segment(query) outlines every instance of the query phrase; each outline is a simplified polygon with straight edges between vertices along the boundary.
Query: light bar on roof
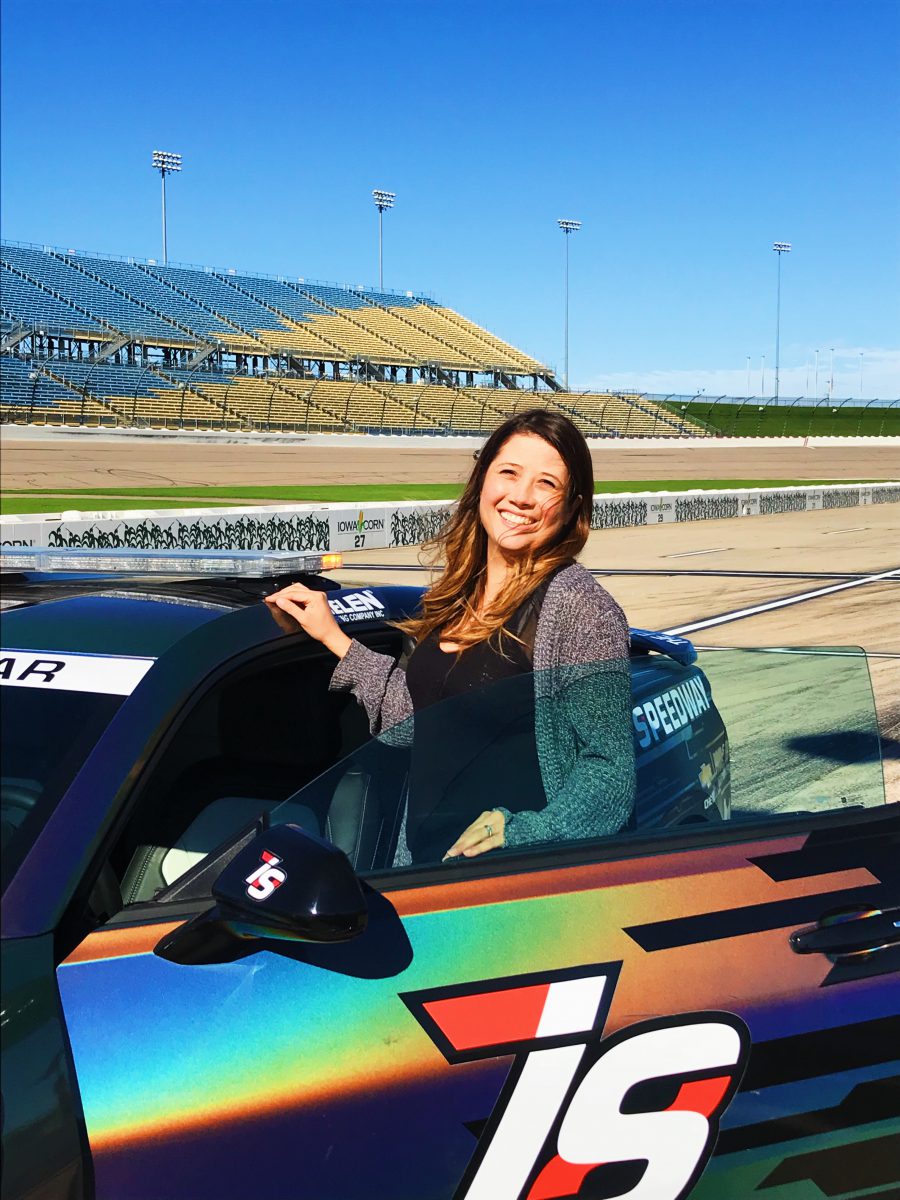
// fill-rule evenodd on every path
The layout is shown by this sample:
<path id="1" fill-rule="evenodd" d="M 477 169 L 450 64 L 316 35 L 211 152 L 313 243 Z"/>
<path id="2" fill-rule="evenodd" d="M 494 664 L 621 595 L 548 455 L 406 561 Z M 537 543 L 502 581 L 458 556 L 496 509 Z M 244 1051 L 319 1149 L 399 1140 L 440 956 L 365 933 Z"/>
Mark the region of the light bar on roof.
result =
<path id="1" fill-rule="evenodd" d="M 310 573 L 339 568 L 343 562 L 341 553 L 308 554 L 294 551 L 225 550 L 147 550 L 117 549 L 108 550 L 31 548 L 7 548 L 0 551 L 0 568 L 7 570 L 51 572 L 93 572 L 177 576 L 235 576 L 254 578 L 300 573 Z"/>

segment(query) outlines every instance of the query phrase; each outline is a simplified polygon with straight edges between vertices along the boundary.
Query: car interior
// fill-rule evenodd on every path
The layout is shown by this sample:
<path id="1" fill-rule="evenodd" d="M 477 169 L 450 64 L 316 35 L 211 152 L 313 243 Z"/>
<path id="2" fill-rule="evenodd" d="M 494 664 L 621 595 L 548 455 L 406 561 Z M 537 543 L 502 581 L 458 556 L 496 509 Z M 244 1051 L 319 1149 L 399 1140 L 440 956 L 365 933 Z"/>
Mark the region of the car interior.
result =
<path id="1" fill-rule="evenodd" d="M 210 689 L 185 716 L 142 789 L 135 812 L 110 861 L 120 885 L 123 905 L 165 898 L 165 891 L 204 857 L 261 815 L 281 805 L 277 821 L 294 823 L 326 837 L 346 852 L 355 868 L 365 871 L 385 860 L 396 819 L 404 779 L 402 766 L 385 773 L 382 755 L 352 754 L 372 742 L 365 713 L 350 694 L 327 691 L 335 660 L 329 655 L 318 654 L 289 662 L 246 669 Z M 399 639 L 389 638 L 374 648 L 399 651 Z M 304 787 L 303 800 L 282 803 Z"/>

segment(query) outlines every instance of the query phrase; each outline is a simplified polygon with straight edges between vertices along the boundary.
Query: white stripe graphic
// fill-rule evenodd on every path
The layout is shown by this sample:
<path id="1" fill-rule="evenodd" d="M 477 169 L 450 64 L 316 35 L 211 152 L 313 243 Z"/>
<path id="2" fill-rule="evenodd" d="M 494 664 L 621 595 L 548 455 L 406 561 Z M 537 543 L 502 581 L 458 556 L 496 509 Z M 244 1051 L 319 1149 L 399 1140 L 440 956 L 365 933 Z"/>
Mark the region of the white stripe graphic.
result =
<path id="1" fill-rule="evenodd" d="M 131 693 L 156 661 L 152 658 L 81 654 L 66 652 L 2 649 L 0 653 L 0 685 L 42 689 L 46 691 L 68 691 L 125 696 Z"/>
<path id="2" fill-rule="evenodd" d="M 502 1118 L 475 1176 L 465 1194 L 465 1200 L 519 1200 L 537 1156 L 544 1144 L 585 1050 L 583 1044 L 530 1053 Z"/>
<path id="3" fill-rule="evenodd" d="M 537 1038 L 580 1032 L 589 1032 L 593 1027 L 606 982 L 604 975 L 551 983 L 536 1033 Z"/>
<path id="4" fill-rule="evenodd" d="M 803 602 L 808 600 L 875 582 L 900 576 L 900 568 L 863 577 L 859 579 L 823 588 L 782 599 L 770 601 L 744 609 L 724 614 L 701 621 L 670 629 L 665 631 L 668 635 L 681 635 Z"/>

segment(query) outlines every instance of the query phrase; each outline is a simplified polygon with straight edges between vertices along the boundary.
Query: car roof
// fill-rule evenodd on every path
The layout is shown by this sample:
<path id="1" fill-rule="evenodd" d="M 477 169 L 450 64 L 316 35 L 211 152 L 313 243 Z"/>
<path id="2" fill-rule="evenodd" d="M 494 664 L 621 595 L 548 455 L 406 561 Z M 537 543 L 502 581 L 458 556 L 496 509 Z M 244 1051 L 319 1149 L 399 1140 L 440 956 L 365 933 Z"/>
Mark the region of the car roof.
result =
<path id="1" fill-rule="evenodd" d="M 0 578 L 2 593 L 2 645 L 8 648 L 134 655 L 157 657 L 200 626 L 260 604 L 263 597 L 295 580 L 327 593 L 336 616 L 343 626 L 399 621 L 411 615 L 418 606 L 424 587 L 405 585 L 343 585 L 325 576 L 308 574 L 278 577 L 133 575 L 74 572 L 3 572 Z M 697 654 L 687 639 L 631 628 L 631 654 L 661 653 L 685 666 L 693 662 Z"/>
<path id="2" fill-rule="evenodd" d="M 200 626 L 261 604 L 262 598 L 291 580 L 230 577 L 176 577 L 27 572 L 2 575 L 2 645 L 8 648 L 81 653 L 118 654 L 158 657 Z M 301 581 L 317 590 L 327 591 L 332 602 L 337 601 L 346 619 L 377 622 L 407 617 L 422 589 L 398 586 L 366 588 L 343 586 L 321 576 L 304 576 Z"/>

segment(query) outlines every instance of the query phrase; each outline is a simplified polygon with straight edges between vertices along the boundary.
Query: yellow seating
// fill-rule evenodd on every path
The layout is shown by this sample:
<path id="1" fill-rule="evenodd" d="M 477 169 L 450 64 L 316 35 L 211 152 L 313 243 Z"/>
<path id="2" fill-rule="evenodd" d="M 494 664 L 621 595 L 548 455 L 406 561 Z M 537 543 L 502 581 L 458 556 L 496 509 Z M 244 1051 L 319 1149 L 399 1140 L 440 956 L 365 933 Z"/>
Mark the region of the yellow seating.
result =
<path id="1" fill-rule="evenodd" d="M 530 374 L 547 371 L 543 365 L 454 311 L 445 307 L 422 304 L 401 310 L 423 328 L 465 351 L 473 360 L 487 368 L 498 367 L 518 374 Z"/>

